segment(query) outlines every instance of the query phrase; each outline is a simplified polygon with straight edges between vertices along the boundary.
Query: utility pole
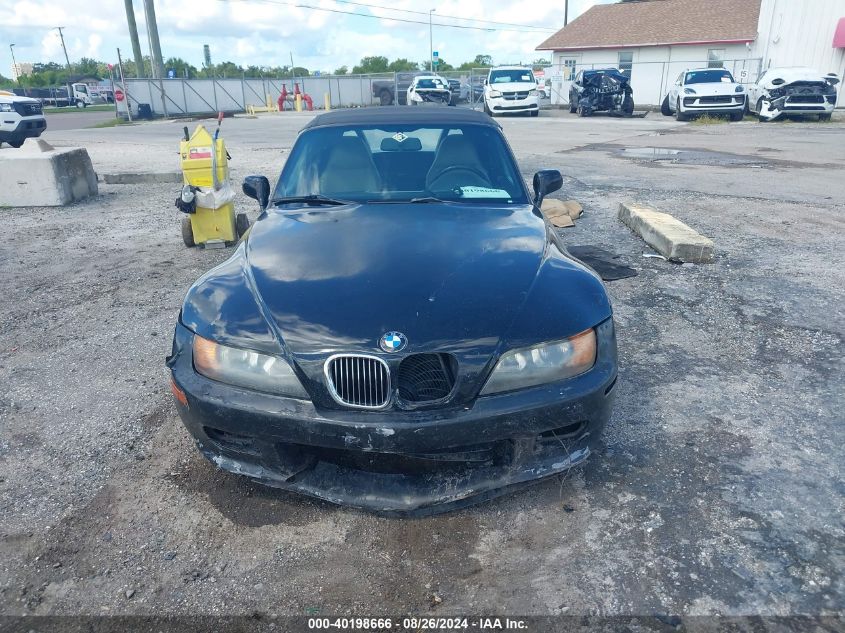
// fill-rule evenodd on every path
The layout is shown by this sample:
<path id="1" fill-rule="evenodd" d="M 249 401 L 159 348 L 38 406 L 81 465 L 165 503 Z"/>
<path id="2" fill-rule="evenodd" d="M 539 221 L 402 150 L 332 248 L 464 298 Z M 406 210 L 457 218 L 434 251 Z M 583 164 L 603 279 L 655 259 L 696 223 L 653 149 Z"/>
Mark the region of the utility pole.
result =
<path id="1" fill-rule="evenodd" d="M 133 4 L 133 0 L 124 0 L 129 33 L 131 42 L 136 69 L 136 76 L 142 79 L 145 75 L 145 70 L 135 17 Z"/>
<path id="2" fill-rule="evenodd" d="M 11 53 L 12 58 L 15 77 L 19 86 L 23 86 L 20 79 L 20 69 L 18 68 L 14 54 L 13 47 L 16 45 L 13 43 L 9 45 Z"/>
<path id="3" fill-rule="evenodd" d="M 433 74 L 433 40 L 432 19 L 432 15 L 435 9 L 430 9 L 429 14 L 430 36 L 430 70 Z"/>
<path id="4" fill-rule="evenodd" d="M 568 0 L 564 0 L 564 26 L 565 28 L 568 24 Z"/>
<path id="5" fill-rule="evenodd" d="M 68 74 L 67 81 L 68 107 L 74 102 L 74 94 L 71 82 L 71 76 L 72 72 L 63 36 L 62 29 L 65 27 L 59 26 L 60 27 L 55 27 L 58 31 L 66 60 L 67 70 Z"/>
<path id="6" fill-rule="evenodd" d="M 71 68 L 64 40 L 63 35 L 62 29 L 66 27 L 61 26 L 57 26 L 59 27 L 55 27 L 59 34 L 66 61 L 68 71 L 70 74 Z"/>
<path id="7" fill-rule="evenodd" d="M 159 38 L 154 4 L 154 0 L 144 0 L 145 15 L 146 19 L 151 54 L 151 58 L 153 70 L 153 76 L 157 78 L 162 78 L 164 74 L 163 67 L 163 62 Z"/>

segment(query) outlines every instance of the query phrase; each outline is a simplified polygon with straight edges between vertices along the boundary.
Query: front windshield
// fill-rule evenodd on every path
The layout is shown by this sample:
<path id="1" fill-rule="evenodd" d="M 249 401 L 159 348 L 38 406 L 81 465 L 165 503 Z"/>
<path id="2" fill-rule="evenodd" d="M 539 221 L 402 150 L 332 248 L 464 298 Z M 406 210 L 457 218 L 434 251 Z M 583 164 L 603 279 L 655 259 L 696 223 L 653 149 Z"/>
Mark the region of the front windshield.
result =
<path id="1" fill-rule="evenodd" d="M 734 80 L 730 72 L 726 70 L 704 70 L 702 71 L 693 71 L 686 74 L 685 84 L 718 83 L 722 82 L 727 83 L 733 83 Z"/>
<path id="2" fill-rule="evenodd" d="M 531 70 L 515 69 L 513 70 L 494 70 L 490 72 L 489 83 L 491 84 L 502 83 L 536 83 Z"/>
<path id="3" fill-rule="evenodd" d="M 357 202 L 406 202 L 416 199 L 435 198 L 448 202 L 519 204 L 527 203 L 525 186 L 500 131 L 490 125 L 456 124 L 398 124 L 392 125 L 319 127 L 303 132 L 297 140 L 276 186 L 274 199 L 316 195 Z"/>

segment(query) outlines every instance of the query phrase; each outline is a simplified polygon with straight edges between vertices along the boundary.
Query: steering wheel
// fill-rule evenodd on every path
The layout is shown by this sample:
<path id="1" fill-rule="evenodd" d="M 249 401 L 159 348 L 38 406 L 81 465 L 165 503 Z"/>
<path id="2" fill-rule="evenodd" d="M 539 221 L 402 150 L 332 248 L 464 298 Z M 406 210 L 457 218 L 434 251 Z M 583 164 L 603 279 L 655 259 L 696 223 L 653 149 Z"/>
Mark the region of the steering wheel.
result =
<path id="1" fill-rule="evenodd" d="M 487 177 L 481 170 L 472 167 L 461 165 L 452 165 L 444 168 L 433 178 L 431 180 L 429 187 L 431 189 L 433 184 L 448 174 L 455 172 L 462 172 L 470 174 L 479 178 L 484 184 L 484 186 L 491 186 Z"/>

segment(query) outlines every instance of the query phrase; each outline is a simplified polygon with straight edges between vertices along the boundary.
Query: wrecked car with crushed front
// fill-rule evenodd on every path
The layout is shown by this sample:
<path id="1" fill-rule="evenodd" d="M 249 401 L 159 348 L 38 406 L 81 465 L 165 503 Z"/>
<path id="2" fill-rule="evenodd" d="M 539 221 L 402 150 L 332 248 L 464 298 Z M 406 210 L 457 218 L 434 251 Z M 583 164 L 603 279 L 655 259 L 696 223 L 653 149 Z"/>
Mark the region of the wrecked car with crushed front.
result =
<path id="1" fill-rule="evenodd" d="M 836 86 L 841 81 L 835 73 L 823 74 L 816 70 L 808 68 L 772 68 L 764 72 L 757 82 L 748 87 L 748 105 L 749 111 L 756 114 L 761 122 L 773 121 L 783 116 L 803 116 L 817 115 L 820 121 L 830 121 L 837 101 L 837 91 Z"/>
<path id="2" fill-rule="evenodd" d="M 582 117 L 590 116 L 596 112 L 606 112 L 611 115 L 620 116 L 632 116 L 634 111 L 633 91 L 630 85 L 630 78 L 618 69 L 608 68 L 609 69 L 585 70 L 579 71 L 571 85 L 569 93 L 570 113 L 577 113 Z"/>
<path id="3" fill-rule="evenodd" d="M 610 301 L 599 276 L 569 255 L 559 236 L 538 210 L 544 196 L 562 187 L 561 173 L 551 169 L 535 173 L 531 197 L 498 123 L 478 112 L 461 109 L 340 110 L 315 117 L 299 134 L 272 194 L 265 176 L 248 176 L 243 189 L 264 209 L 229 260 L 203 275 L 188 291 L 178 318 L 169 365 L 178 412 L 203 455 L 223 469 L 277 487 L 387 514 L 427 514 L 490 498 L 582 464 L 593 451 L 610 416 L 617 377 L 616 339 Z"/>

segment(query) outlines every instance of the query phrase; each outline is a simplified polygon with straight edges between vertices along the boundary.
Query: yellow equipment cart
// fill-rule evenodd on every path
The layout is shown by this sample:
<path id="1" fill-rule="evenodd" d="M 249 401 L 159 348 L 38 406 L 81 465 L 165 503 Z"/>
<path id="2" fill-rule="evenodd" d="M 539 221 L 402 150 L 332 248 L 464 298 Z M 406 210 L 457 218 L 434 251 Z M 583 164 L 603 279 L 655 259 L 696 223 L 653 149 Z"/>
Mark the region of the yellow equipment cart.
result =
<path id="1" fill-rule="evenodd" d="M 249 227 L 249 222 L 245 213 L 236 214 L 234 207 L 235 194 L 229 183 L 228 156 L 223 139 L 218 138 L 219 130 L 213 135 L 202 125 L 198 125 L 190 138 L 185 127 L 185 139 L 180 142 L 180 158 L 184 185 L 176 206 L 187 214 L 182 220 L 182 236 L 186 246 L 200 246 L 206 248 L 222 248 L 236 243 Z"/>

